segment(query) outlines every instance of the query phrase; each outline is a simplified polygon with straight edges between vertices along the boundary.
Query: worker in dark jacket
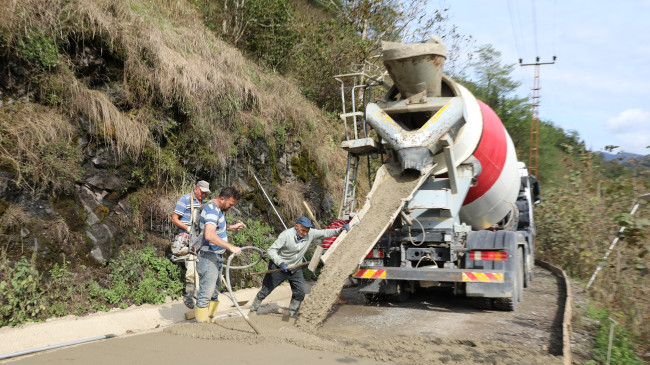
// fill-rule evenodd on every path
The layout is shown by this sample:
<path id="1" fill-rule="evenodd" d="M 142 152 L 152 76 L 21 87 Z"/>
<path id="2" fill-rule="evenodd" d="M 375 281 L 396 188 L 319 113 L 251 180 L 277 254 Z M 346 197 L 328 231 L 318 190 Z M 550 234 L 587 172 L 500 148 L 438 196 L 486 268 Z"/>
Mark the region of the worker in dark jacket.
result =
<path id="1" fill-rule="evenodd" d="M 270 258 L 268 269 L 273 270 L 280 269 L 280 271 L 266 274 L 263 280 L 262 289 L 258 292 L 250 309 L 251 313 L 256 313 L 262 301 L 279 285 L 288 279 L 292 292 L 292 296 L 289 308 L 289 315 L 295 317 L 305 296 L 305 284 L 302 269 L 290 269 L 301 262 L 303 257 L 312 242 L 340 234 L 344 230 L 348 232 L 349 228 L 347 224 L 337 229 L 328 229 L 322 230 L 314 229 L 311 221 L 305 217 L 301 217 L 296 220 L 295 227 L 283 231 L 267 251 Z"/>

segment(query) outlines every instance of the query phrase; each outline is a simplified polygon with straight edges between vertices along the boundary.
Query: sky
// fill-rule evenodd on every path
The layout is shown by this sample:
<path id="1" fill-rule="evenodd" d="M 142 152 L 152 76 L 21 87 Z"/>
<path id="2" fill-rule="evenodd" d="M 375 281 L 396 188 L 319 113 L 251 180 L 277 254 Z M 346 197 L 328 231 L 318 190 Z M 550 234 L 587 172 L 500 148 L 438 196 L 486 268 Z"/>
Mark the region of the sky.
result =
<path id="1" fill-rule="evenodd" d="M 650 0 L 609 1 L 597 0 L 471 0 L 439 1 L 431 0 L 429 7 L 449 7 L 450 23 L 456 25 L 459 33 L 473 36 L 477 45 L 492 44 L 502 55 L 502 64 L 518 64 L 521 57 L 524 63 L 534 63 L 537 56 L 541 62 L 551 62 L 553 56 L 557 56 L 556 64 L 540 66 L 541 103 L 539 109 L 539 119 L 551 122 L 567 131 L 575 130 L 590 151 L 603 151 L 606 145 L 621 146 L 613 151 L 650 155 L 650 101 Z M 534 76 L 534 66 L 521 67 L 517 66 L 511 75 L 512 79 L 523 82 L 517 94 L 521 96 L 531 95 Z"/>

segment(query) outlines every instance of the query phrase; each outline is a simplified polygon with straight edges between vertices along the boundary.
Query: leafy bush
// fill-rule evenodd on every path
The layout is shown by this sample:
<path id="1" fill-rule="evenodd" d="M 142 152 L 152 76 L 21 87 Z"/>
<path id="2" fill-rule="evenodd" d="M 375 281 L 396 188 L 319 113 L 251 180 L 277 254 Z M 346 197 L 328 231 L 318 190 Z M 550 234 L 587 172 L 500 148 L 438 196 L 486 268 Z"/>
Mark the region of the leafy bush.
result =
<path id="1" fill-rule="evenodd" d="M 642 205 L 634 217 L 629 214 L 631 201 L 642 191 L 649 191 L 639 180 L 620 177 L 614 180 L 604 178 L 603 173 L 585 153 L 579 153 L 579 166 L 574 159 L 566 161 L 571 172 L 553 186 L 543 187 L 542 203 L 535 212 L 537 232 L 537 257 L 563 267 L 570 275 L 587 281 L 600 264 L 601 270 L 589 290 L 590 295 L 612 313 L 616 313 L 621 330 L 629 331 L 628 343 L 638 338 L 641 353 L 647 352 L 650 333 L 648 322 L 650 285 L 647 279 L 650 247 L 643 238 L 648 233 L 647 220 L 643 213 L 648 208 Z M 606 260 L 602 259 L 622 226 L 626 227 L 625 234 L 621 235 L 617 244 Z"/>
<path id="2" fill-rule="evenodd" d="M 610 363 L 613 364 L 639 365 L 643 363 L 635 353 L 632 345 L 634 341 L 628 331 L 616 323 L 610 320 L 610 313 L 605 309 L 599 309 L 592 306 L 587 308 L 587 315 L 590 317 L 599 321 L 600 325 L 595 338 L 593 349 L 594 354 L 604 363 L 608 357 L 610 333 L 613 335 L 610 356 Z M 613 334 L 611 332 L 613 325 Z"/>
<path id="3" fill-rule="evenodd" d="M 182 293 L 183 283 L 179 266 L 175 265 L 166 258 L 157 256 L 153 248 L 147 247 L 140 249 L 131 249 L 120 252 L 117 258 L 110 261 L 105 269 L 93 270 L 96 276 L 108 270 L 108 276 L 84 279 L 90 270 L 81 264 L 73 272 L 64 259 L 62 264 L 54 263 L 46 278 L 37 270 L 34 257 L 30 262 L 24 256 L 12 264 L 3 253 L 0 259 L 0 326 L 17 325 L 30 321 L 40 321 L 52 316 L 61 316 L 69 314 L 83 315 L 93 311 L 107 311 L 113 307 L 125 308 L 132 304 L 140 305 L 145 303 L 154 304 L 163 303 L 168 296 L 175 300 Z"/>
<path id="4" fill-rule="evenodd" d="M 51 68 L 57 66 L 60 62 L 56 44 L 53 39 L 44 35 L 39 29 L 31 32 L 17 42 L 17 52 L 18 56 L 33 66 L 41 66 L 45 68 Z"/>
<path id="5" fill-rule="evenodd" d="M 155 251 L 150 246 L 139 250 L 126 250 L 121 252 L 116 259 L 109 261 L 110 272 L 109 277 L 112 285 L 101 293 L 106 301 L 113 304 L 130 300 L 137 305 L 144 303 L 156 304 L 164 302 L 167 295 L 174 299 L 179 297 L 182 291 L 183 283 L 179 266 L 175 265 L 166 258 L 156 256 Z"/>
<path id="6" fill-rule="evenodd" d="M 35 257 L 32 257 L 31 263 L 24 257 L 22 257 L 12 265 L 6 258 L 6 252 L 3 252 L 0 261 L 0 325 L 7 325 L 14 326 L 25 322 L 38 320 L 46 309 L 43 300 L 43 293 L 41 289 L 41 275 L 35 267 Z"/>

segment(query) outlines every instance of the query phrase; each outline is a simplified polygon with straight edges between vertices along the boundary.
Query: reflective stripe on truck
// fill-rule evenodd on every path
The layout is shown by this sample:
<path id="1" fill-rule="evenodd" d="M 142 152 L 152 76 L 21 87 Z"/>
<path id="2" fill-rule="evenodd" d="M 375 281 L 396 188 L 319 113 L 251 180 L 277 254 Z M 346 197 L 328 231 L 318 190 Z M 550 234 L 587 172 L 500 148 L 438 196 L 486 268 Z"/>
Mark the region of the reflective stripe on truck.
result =
<path id="1" fill-rule="evenodd" d="M 358 270 L 352 275 L 354 278 L 367 279 L 409 280 L 417 280 L 447 282 L 472 282 L 495 283 L 501 283 L 512 280 L 511 276 L 503 271 L 488 270 L 446 269 L 439 269 L 417 268 L 419 269 L 396 267 L 384 267 L 381 269 L 368 269 L 362 268 Z"/>

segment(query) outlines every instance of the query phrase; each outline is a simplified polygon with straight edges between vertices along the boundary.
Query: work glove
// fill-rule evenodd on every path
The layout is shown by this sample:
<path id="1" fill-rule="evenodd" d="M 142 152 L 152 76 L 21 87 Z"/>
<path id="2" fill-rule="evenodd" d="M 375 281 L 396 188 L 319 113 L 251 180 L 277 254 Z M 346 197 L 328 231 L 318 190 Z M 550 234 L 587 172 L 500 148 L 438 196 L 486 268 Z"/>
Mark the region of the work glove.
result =
<path id="1" fill-rule="evenodd" d="M 287 264 L 285 263 L 281 263 L 280 266 L 280 271 L 284 273 L 287 273 L 288 271 Z"/>
<path id="2" fill-rule="evenodd" d="M 346 224 L 342 226 L 339 233 L 343 231 L 344 231 L 348 232 L 350 229 L 350 228 L 349 224 Z"/>

